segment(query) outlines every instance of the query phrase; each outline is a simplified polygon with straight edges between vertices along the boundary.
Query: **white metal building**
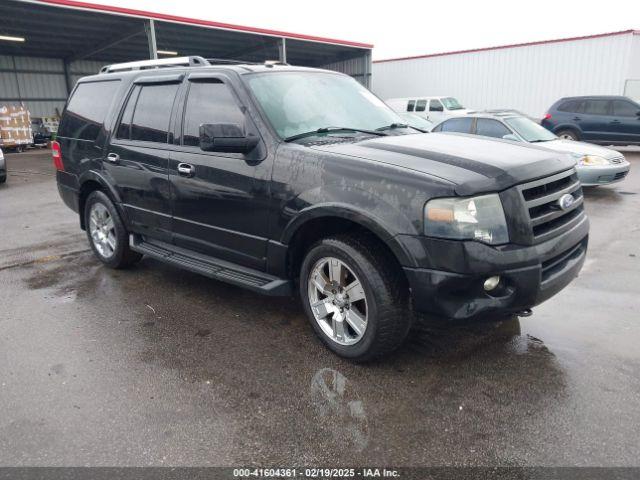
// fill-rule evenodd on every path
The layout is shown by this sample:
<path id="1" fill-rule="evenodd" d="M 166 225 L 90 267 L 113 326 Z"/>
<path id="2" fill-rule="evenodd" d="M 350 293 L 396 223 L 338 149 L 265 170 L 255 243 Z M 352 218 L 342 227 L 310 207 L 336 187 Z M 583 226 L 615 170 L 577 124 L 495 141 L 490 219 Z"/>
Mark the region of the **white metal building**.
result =
<path id="1" fill-rule="evenodd" d="M 618 32 L 580 37 L 403 58 L 375 61 L 373 67 L 372 87 L 374 92 L 383 99 L 398 97 L 447 95 L 457 97 L 464 106 L 473 109 L 514 108 L 534 117 L 542 117 L 548 108 L 560 97 L 582 95 L 626 95 L 640 102 L 640 30 Z"/>
<path id="2" fill-rule="evenodd" d="M 74 0 L 0 0 L 0 105 L 24 105 L 30 110 L 32 117 L 53 116 L 61 111 L 70 92 L 78 78 L 97 73 L 105 64 L 162 57 L 197 55 L 222 61 L 234 59 L 249 62 L 263 62 L 267 60 L 277 60 L 295 65 L 333 69 L 351 75 L 366 86 L 370 86 L 372 45 L 356 42 L 244 26 L 96 4 Z"/>

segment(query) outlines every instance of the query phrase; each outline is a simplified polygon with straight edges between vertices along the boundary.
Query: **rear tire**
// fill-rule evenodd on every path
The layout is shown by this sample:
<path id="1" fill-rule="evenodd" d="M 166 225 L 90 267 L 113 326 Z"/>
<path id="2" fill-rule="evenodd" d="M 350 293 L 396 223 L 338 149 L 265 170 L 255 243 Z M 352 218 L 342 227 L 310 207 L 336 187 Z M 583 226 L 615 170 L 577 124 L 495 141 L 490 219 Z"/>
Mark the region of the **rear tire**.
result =
<path id="1" fill-rule="evenodd" d="M 7 179 L 7 175 L 5 174 L 1 176 L 0 177 L 0 184 L 1 184 L 5 183 Z"/>
<path id="2" fill-rule="evenodd" d="M 577 141 L 579 140 L 579 136 L 578 135 L 575 131 L 567 129 L 557 131 L 556 135 L 562 139 Z"/>
<path id="3" fill-rule="evenodd" d="M 138 261 L 143 257 L 140 253 L 132 251 L 129 246 L 128 233 L 115 206 L 106 194 L 101 191 L 93 191 L 87 198 L 84 209 L 84 218 L 88 240 L 94 253 L 99 260 L 110 268 L 118 269 L 127 268 Z"/>
<path id="4" fill-rule="evenodd" d="M 412 314 L 409 305 L 409 294 L 401 272 L 389 259 L 389 253 L 374 239 L 367 235 L 356 235 L 346 234 L 324 239 L 310 248 L 301 266 L 300 281 L 300 294 L 305 311 L 316 333 L 328 348 L 340 356 L 359 362 L 368 361 L 391 352 L 402 344 L 411 326 Z"/>

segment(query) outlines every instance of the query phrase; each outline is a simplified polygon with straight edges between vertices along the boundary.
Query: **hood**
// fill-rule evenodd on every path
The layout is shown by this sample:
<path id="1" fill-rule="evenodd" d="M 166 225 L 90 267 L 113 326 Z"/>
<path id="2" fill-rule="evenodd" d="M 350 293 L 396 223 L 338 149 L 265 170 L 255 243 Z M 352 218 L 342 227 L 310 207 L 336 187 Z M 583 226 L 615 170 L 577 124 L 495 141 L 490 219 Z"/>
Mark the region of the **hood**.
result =
<path id="1" fill-rule="evenodd" d="M 583 142 L 568 140 L 558 139 L 545 142 L 539 142 L 535 144 L 540 147 L 559 152 L 563 152 L 572 154 L 589 155 L 597 155 L 608 159 L 613 158 L 620 157 L 621 153 L 611 149 Z"/>
<path id="2" fill-rule="evenodd" d="M 464 116 L 471 112 L 471 110 L 466 108 L 462 109 L 452 110 L 446 110 L 446 114 L 448 117 L 455 116 Z"/>
<path id="3" fill-rule="evenodd" d="M 328 153 L 350 156 L 404 168 L 444 180 L 455 185 L 455 190 L 458 195 L 470 195 L 478 193 L 500 191 L 515 185 L 554 174 L 572 168 L 576 162 L 570 155 L 559 153 L 520 142 L 491 139 L 465 134 L 437 133 L 380 137 L 355 143 L 341 143 L 325 145 L 317 145 L 310 148 Z"/>

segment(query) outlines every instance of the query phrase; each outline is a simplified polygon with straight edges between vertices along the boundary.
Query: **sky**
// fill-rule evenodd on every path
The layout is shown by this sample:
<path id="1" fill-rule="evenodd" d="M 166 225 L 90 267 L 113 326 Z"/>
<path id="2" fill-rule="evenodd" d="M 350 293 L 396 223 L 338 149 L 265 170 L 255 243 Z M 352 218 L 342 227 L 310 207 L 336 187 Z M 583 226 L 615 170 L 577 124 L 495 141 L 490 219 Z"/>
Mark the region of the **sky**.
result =
<path id="1" fill-rule="evenodd" d="M 217 1 L 195 0 L 166 1 L 162 0 L 87 0 L 93 3 L 98 3 L 222 22 L 374 44 L 374 60 L 381 59 L 578 36 L 640 28 L 640 0 L 609 0 L 605 2 L 589 0 L 484 0 L 404 1 L 318 0 L 312 2 L 301 0 L 266 0 Z"/>

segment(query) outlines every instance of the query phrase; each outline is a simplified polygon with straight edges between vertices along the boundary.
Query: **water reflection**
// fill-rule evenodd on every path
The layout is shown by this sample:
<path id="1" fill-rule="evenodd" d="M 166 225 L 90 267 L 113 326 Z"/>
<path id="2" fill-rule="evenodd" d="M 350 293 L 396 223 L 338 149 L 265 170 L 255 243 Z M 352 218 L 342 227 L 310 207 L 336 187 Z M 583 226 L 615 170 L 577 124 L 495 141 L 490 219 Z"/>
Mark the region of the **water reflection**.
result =
<path id="1" fill-rule="evenodd" d="M 319 427 L 333 437 L 337 447 L 344 447 L 361 453 L 369 443 L 369 427 L 364 404 L 354 387 L 343 374 L 336 370 L 329 368 L 322 368 L 316 372 L 312 379 L 310 389 L 312 404 L 319 421 Z"/>

